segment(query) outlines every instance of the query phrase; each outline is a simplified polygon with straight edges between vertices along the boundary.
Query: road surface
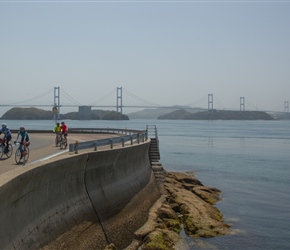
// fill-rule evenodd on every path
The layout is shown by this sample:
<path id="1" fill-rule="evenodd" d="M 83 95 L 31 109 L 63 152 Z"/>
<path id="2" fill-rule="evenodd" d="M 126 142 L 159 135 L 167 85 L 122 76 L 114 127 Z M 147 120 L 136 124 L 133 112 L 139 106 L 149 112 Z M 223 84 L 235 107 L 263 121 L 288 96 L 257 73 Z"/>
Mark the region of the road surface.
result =
<path id="1" fill-rule="evenodd" d="M 27 165 L 36 161 L 44 160 L 50 158 L 56 157 L 61 154 L 67 154 L 68 156 L 73 153 L 69 153 L 68 148 L 64 150 L 59 148 L 55 146 L 55 134 L 51 133 L 30 133 L 29 135 L 31 143 L 29 147 L 30 149 L 30 153 L 28 161 L 26 164 Z M 114 137 L 117 135 L 105 134 L 73 134 L 69 133 L 68 137 L 68 143 L 73 143 L 77 140 L 80 142 L 102 139 Z M 0 160 L 0 175 L 8 171 L 16 168 L 23 167 L 22 164 L 16 164 L 15 159 L 15 154 L 17 146 L 13 145 L 13 153 L 11 157 L 7 158 L 5 154 Z M 15 138 L 12 137 L 13 142 Z"/>

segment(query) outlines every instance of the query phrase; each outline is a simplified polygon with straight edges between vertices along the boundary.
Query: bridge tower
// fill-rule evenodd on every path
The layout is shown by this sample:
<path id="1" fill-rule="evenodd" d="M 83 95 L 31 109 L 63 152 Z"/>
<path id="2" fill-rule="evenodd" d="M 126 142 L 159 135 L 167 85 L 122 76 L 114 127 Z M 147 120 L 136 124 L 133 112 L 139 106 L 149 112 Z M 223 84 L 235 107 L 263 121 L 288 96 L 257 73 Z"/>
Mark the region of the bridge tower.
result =
<path id="1" fill-rule="evenodd" d="M 286 101 L 284 103 L 284 112 L 287 113 L 289 112 L 289 103 L 290 102 Z"/>
<path id="2" fill-rule="evenodd" d="M 208 111 L 213 110 L 213 94 L 208 94 Z"/>
<path id="3" fill-rule="evenodd" d="M 245 111 L 245 97 L 240 97 L 240 111 Z"/>
<path id="4" fill-rule="evenodd" d="M 117 109 L 116 111 L 121 114 L 122 114 L 122 106 L 123 108 L 122 101 L 122 87 L 117 87 Z"/>
<path id="5" fill-rule="evenodd" d="M 52 108 L 56 111 L 54 115 L 55 115 L 55 120 L 59 119 L 60 109 L 60 87 L 54 87 L 54 108 Z"/>

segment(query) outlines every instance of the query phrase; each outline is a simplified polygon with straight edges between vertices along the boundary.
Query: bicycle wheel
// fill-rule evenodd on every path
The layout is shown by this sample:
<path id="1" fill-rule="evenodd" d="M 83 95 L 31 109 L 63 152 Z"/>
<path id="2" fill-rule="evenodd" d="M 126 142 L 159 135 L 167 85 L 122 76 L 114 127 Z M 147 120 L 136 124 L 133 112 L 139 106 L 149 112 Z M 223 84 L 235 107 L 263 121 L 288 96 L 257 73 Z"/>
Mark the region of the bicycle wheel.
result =
<path id="1" fill-rule="evenodd" d="M 26 147 L 25 154 L 23 151 L 23 160 L 26 162 L 28 160 L 29 156 L 29 147 Z"/>
<path id="2" fill-rule="evenodd" d="M 19 164 L 21 160 L 21 153 L 19 148 L 18 148 L 15 153 L 15 160 L 16 164 Z"/>
<path id="3" fill-rule="evenodd" d="M 58 134 L 55 139 L 55 145 L 56 147 L 61 145 L 61 138 Z"/>
<path id="4" fill-rule="evenodd" d="M 10 158 L 13 152 L 13 147 L 9 142 L 8 148 L 8 152 L 6 154 L 7 157 Z"/>
<path id="5" fill-rule="evenodd" d="M 61 137 L 61 149 L 66 149 L 67 145 L 67 141 L 65 137 Z"/>
<path id="6" fill-rule="evenodd" d="M 65 149 L 65 140 L 63 137 L 60 142 L 60 149 Z"/>
<path id="7" fill-rule="evenodd" d="M 0 145 L 0 159 L 2 159 L 4 152 L 4 145 Z"/>

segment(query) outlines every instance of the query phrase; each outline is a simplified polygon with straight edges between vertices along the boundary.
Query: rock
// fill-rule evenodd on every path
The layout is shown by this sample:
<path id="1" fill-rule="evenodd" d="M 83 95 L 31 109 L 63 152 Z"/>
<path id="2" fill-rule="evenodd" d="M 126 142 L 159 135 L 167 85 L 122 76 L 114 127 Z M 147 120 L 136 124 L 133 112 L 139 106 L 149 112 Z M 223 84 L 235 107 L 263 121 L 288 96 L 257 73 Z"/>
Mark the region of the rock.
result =
<path id="1" fill-rule="evenodd" d="M 203 187 L 197 186 L 192 189 L 192 192 L 205 201 L 212 205 L 216 204 L 220 199 L 220 190 L 219 190 L 215 188 L 208 187 L 202 186 Z"/>
<path id="2" fill-rule="evenodd" d="M 113 243 L 112 243 L 108 245 L 107 245 L 104 250 L 117 250 L 117 249 Z"/>
<path id="3" fill-rule="evenodd" d="M 157 250 L 170 249 L 175 249 L 175 246 L 182 241 L 180 234 L 183 225 L 185 233 L 192 238 L 202 237 L 206 238 L 229 234 L 231 233 L 230 227 L 224 223 L 222 214 L 213 204 L 220 200 L 220 190 L 213 188 L 204 186 L 200 181 L 193 176 L 182 173 L 166 172 L 164 187 L 166 192 L 150 211 L 147 223 L 135 233 L 135 239 L 131 245 L 127 249 L 149 250 L 153 249 Z M 139 240 L 139 244 L 136 244 L 136 239 Z M 136 248 L 132 248 L 134 242 Z"/>

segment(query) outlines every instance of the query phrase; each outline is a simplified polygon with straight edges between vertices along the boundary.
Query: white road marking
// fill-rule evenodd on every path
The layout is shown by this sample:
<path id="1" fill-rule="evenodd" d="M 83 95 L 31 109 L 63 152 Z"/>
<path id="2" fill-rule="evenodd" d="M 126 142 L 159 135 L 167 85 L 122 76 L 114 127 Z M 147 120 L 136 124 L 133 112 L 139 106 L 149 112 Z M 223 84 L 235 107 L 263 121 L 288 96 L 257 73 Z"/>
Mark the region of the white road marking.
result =
<path id="1" fill-rule="evenodd" d="M 50 159 L 56 156 L 60 155 L 69 151 L 67 148 L 66 150 L 64 150 L 60 152 L 50 155 L 47 156 L 39 159 L 35 161 L 30 163 L 30 164 L 35 163 L 46 160 Z"/>

